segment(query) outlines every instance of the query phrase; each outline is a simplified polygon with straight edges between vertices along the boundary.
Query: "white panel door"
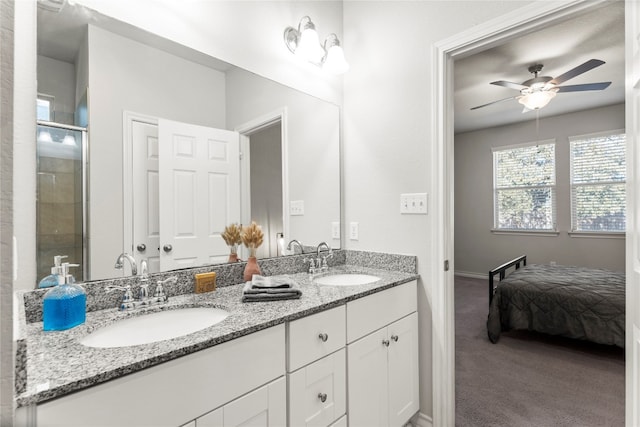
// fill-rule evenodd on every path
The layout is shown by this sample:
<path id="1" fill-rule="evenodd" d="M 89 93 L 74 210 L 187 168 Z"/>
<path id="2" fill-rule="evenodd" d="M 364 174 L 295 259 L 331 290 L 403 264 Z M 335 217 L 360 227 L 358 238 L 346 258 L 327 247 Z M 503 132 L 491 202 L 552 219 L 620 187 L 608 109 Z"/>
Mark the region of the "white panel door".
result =
<path id="1" fill-rule="evenodd" d="M 150 272 L 160 272 L 160 257 L 159 246 L 160 242 L 159 215 L 159 175 L 158 130 L 157 125 L 138 121 L 131 121 L 132 137 L 133 169 L 132 173 L 133 202 L 133 254 L 138 264 L 143 259 L 147 259 Z"/>
<path id="2" fill-rule="evenodd" d="M 225 226 L 233 222 L 240 222 L 239 136 L 236 132 L 159 119 L 160 158 L 159 199 L 161 239 L 160 246 L 161 270 L 191 267 L 228 260 L 228 249 L 221 235 Z"/>
<path id="3" fill-rule="evenodd" d="M 626 426 L 640 426 L 640 420 L 640 171 L 640 122 L 640 4 L 636 1 L 629 1 L 625 3 L 626 31 L 625 37 L 626 47 L 626 125 L 627 147 L 627 205 L 626 266 L 626 296 L 627 300 L 626 309 L 626 385 Z"/>
<path id="4" fill-rule="evenodd" d="M 389 426 L 403 426 L 419 409 L 419 388 L 418 379 L 419 375 L 418 346 L 418 313 L 413 314 L 397 321 L 387 327 L 390 344 L 388 348 L 388 373 L 389 395 Z"/>
<path id="5" fill-rule="evenodd" d="M 387 348 L 385 344 L 387 340 L 386 328 L 383 328 L 352 343 L 347 346 L 348 358 L 347 370 L 348 374 L 348 421 L 350 427 L 367 427 L 386 426 L 388 421 Z"/>

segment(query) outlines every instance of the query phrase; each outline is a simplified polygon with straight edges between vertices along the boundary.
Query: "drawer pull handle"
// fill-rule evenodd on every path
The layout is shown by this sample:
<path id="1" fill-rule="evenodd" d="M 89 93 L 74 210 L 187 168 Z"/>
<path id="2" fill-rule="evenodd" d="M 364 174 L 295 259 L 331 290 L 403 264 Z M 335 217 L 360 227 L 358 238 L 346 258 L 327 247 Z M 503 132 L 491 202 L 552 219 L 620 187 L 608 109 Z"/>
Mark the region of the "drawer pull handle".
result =
<path id="1" fill-rule="evenodd" d="M 398 342 L 399 338 L 398 335 L 392 335 L 391 338 L 394 342 Z"/>
<path id="2" fill-rule="evenodd" d="M 322 342 L 326 342 L 328 339 L 328 334 L 324 333 L 320 333 L 318 336 L 318 337 Z"/>
<path id="3" fill-rule="evenodd" d="M 382 341 L 382 343 L 385 347 L 389 347 L 390 343 L 390 341 L 385 339 L 385 340 Z"/>
<path id="4" fill-rule="evenodd" d="M 327 398 L 327 394 L 325 393 L 320 393 L 319 392 L 318 397 L 322 403 L 326 402 Z"/>

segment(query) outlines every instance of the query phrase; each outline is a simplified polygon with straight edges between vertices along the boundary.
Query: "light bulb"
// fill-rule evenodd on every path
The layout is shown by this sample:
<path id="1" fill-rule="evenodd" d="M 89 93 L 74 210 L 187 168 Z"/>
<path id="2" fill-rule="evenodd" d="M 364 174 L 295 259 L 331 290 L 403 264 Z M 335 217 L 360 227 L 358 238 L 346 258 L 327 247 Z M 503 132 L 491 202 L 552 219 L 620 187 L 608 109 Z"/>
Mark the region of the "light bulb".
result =
<path id="1" fill-rule="evenodd" d="M 38 142 L 42 142 L 49 143 L 53 142 L 51 134 L 47 131 L 45 130 L 41 130 L 38 135 Z"/>
<path id="2" fill-rule="evenodd" d="M 62 142 L 63 145 L 72 146 L 76 146 L 76 140 L 74 136 L 69 134 L 66 134 Z"/>
<path id="3" fill-rule="evenodd" d="M 519 97 L 518 102 L 520 103 L 530 110 L 540 109 L 547 105 L 556 95 L 557 91 L 553 90 L 549 90 L 547 91 L 536 91 Z"/>
<path id="4" fill-rule="evenodd" d="M 296 48 L 295 53 L 306 60 L 317 64 L 321 61 L 325 53 L 320 44 L 318 35 L 313 24 L 309 21 L 304 25 L 299 38 L 299 42 Z"/>
<path id="5" fill-rule="evenodd" d="M 336 44 L 329 48 L 323 65 L 323 70 L 335 75 L 342 74 L 349 70 L 349 65 L 346 60 L 344 56 L 344 52 L 340 45 Z"/>

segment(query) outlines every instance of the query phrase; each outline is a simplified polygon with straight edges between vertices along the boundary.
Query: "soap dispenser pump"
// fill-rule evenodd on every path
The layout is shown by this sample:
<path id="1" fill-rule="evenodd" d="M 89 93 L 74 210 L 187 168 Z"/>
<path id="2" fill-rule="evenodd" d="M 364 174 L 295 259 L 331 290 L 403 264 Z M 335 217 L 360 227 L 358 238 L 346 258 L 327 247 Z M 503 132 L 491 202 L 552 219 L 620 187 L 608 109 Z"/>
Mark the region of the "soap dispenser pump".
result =
<path id="1" fill-rule="evenodd" d="M 86 316 L 86 293 L 82 286 L 74 283 L 75 281 L 73 277 L 69 272 L 69 267 L 77 267 L 77 264 L 62 263 L 59 267 L 58 285 L 46 292 L 43 301 L 43 329 L 46 331 L 56 331 L 69 329 L 85 322 Z"/>
<path id="2" fill-rule="evenodd" d="M 59 279 L 63 278 L 63 273 L 61 267 L 62 263 L 62 259 L 67 258 L 67 256 L 56 255 L 54 258 L 54 265 L 51 269 L 51 274 L 46 276 L 39 282 L 38 287 L 43 288 L 53 287 L 61 283 Z"/>

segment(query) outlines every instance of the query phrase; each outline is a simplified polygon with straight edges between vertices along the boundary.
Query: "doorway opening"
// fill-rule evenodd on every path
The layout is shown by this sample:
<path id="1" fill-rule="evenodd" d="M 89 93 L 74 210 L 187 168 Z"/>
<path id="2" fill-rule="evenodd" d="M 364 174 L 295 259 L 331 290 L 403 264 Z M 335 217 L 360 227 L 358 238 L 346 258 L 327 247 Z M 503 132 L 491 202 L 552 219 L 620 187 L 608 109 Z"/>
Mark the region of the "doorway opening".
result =
<path id="1" fill-rule="evenodd" d="M 453 110 L 453 72 L 455 59 L 464 57 L 537 30 L 602 5 L 602 1 L 589 2 L 576 2 L 561 5 L 538 2 L 524 7 L 435 44 L 433 51 L 434 72 L 432 82 L 434 93 L 432 104 L 433 142 L 430 155 L 432 175 L 432 192 L 435 196 L 434 204 L 437 208 L 430 217 L 430 227 L 435 232 L 431 244 L 430 274 L 428 278 L 433 284 L 431 303 L 432 315 L 433 425 L 455 425 L 455 359 L 454 268 L 444 268 L 453 258 L 453 181 L 454 125 Z"/>

